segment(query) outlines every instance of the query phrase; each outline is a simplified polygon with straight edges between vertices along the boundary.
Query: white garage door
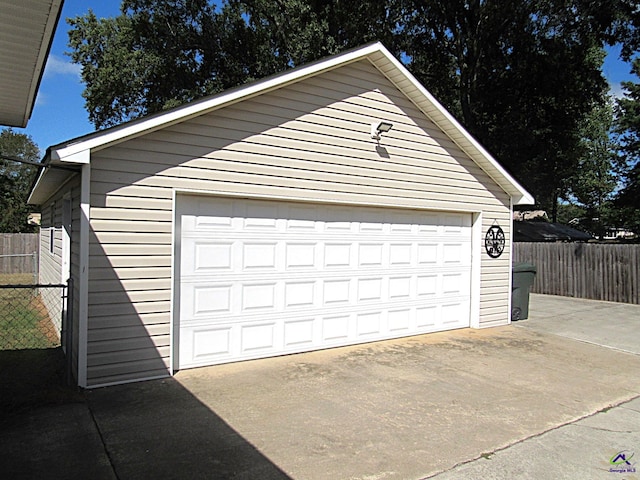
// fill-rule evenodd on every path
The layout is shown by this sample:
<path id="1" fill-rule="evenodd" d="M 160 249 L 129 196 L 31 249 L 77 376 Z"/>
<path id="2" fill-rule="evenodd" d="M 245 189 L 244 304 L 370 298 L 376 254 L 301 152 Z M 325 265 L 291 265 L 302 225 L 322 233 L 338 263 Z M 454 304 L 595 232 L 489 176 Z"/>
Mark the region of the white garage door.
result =
<path id="1" fill-rule="evenodd" d="M 471 215 L 422 211 L 187 196 L 178 199 L 179 285 L 178 369 L 305 351 L 470 326 Z"/>

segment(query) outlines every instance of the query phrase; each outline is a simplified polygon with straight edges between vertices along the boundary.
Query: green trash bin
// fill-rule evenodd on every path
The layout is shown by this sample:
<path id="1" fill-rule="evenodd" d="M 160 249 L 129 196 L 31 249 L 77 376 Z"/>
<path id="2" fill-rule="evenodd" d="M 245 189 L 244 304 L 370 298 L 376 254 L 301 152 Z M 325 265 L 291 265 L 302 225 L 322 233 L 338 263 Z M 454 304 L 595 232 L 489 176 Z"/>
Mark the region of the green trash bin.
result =
<path id="1" fill-rule="evenodd" d="M 520 320 L 528 318 L 529 302 L 529 294 L 534 281 L 537 269 L 535 265 L 528 263 L 519 263 L 512 266 L 513 275 L 512 288 L 512 303 L 511 320 Z"/>

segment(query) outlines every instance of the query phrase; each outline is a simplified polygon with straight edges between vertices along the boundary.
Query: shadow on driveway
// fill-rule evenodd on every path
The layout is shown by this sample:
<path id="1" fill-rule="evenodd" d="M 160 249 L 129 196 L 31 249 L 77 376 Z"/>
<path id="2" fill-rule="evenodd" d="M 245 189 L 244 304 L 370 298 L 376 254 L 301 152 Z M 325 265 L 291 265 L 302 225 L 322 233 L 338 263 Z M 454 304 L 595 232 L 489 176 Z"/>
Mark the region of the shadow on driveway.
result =
<path id="1" fill-rule="evenodd" d="M 581 474 L 590 471 L 601 472 L 610 457 L 620 450 L 636 448 L 635 425 L 637 402 L 615 407 L 640 396 L 640 356 L 559 335 L 511 325 L 482 330 L 467 329 L 281 357 L 181 371 L 175 378 L 108 387 L 84 392 L 84 402 L 42 406 L 16 415 L 0 427 L 0 478 L 131 479 L 339 479 L 360 478 L 397 479 L 420 478 L 448 471 L 455 473 L 455 467 L 527 441 L 533 445 L 529 461 L 553 473 L 542 460 L 566 467 L 572 478 L 594 478 Z M 530 325 L 551 315 L 568 318 L 576 311 L 575 326 L 597 323 L 620 338 L 623 326 L 639 334 L 638 315 L 624 307 L 566 302 L 548 307 L 534 301 Z M 612 431 L 612 415 L 603 417 L 609 436 L 595 436 L 590 424 L 601 418 L 581 421 L 597 412 L 615 411 L 620 419 Z M 564 425 L 572 435 L 550 443 L 540 441 Z M 506 462 L 519 470 L 523 459 L 505 450 Z M 520 478 L 517 472 L 509 477 L 496 473 L 492 478 Z M 451 478 L 490 478 L 484 475 Z"/>
<path id="2" fill-rule="evenodd" d="M 86 393 L 87 400 L 106 446 L 106 450 L 118 479 L 202 478 L 213 479 L 289 479 L 287 475 L 271 462 L 224 421 L 173 379 L 167 379 L 98 389 Z"/>

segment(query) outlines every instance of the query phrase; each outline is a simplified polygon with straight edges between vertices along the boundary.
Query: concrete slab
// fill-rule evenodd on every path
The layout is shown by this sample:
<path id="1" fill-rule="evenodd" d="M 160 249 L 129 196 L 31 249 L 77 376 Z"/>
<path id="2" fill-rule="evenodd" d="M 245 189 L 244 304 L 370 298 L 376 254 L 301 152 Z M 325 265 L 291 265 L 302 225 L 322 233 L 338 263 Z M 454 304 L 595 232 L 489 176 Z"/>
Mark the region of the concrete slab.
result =
<path id="1" fill-rule="evenodd" d="M 72 404 L 51 405 L 15 415 L 4 419 L 0 426 L 0 477 L 7 479 L 51 479 L 82 480 L 86 479 L 105 480 L 116 480 L 115 475 L 90 411 L 85 403 L 70 403 Z"/>
<path id="2" fill-rule="evenodd" d="M 289 478 L 244 438 L 230 427 L 226 422 L 173 379 L 168 379 L 130 384 L 88 391 L 87 399 L 103 439 L 117 478 L 121 480 L 154 479 L 254 479 L 279 480 Z M 216 386 L 211 384 L 211 389 L 216 390 Z"/>
<path id="3" fill-rule="evenodd" d="M 515 325 L 543 333 L 549 333 L 577 340 L 620 350 L 640 355 L 640 305 L 606 302 L 548 295 L 531 294 L 530 299 L 530 315 L 528 320 L 514 322 Z"/>
<path id="4" fill-rule="evenodd" d="M 459 466 L 444 473 L 429 477 L 438 480 L 482 479 L 487 480 L 503 480 L 516 478 L 524 480 L 557 479 L 572 480 L 578 478 L 585 480 L 615 479 L 628 480 L 640 478 L 637 454 L 640 455 L 640 399 L 635 399 L 618 407 L 604 411 L 570 424 L 565 425 L 531 438 L 500 451 L 485 455 L 479 459 Z"/>
<path id="5" fill-rule="evenodd" d="M 161 479 L 165 478 L 248 479 L 418 479 L 435 476 L 440 479 L 527 478 L 633 479 L 636 472 L 611 472 L 611 460 L 619 453 L 640 455 L 640 355 L 635 354 L 633 342 L 618 337 L 637 338 L 636 310 L 625 305 L 533 297 L 531 321 L 485 330 L 461 330 L 364 345 L 184 371 L 172 378 L 87 391 L 85 403 L 54 405 L 15 415 L 0 423 L 0 478 L 32 478 Z M 608 339 L 596 338 L 599 321 L 600 330 L 610 328 L 614 331 Z M 591 329 L 570 332 L 588 323 Z M 571 323 L 558 326 L 576 313 Z"/>
<path id="6" fill-rule="evenodd" d="M 464 330 L 422 336 L 413 338 L 180 372 L 176 377 L 182 387 L 279 469 L 291 478 L 318 479 L 351 479 L 378 478 L 417 479 L 450 469 L 457 465 L 581 418 L 605 407 L 629 400 L 640 394 L 640 357 L 521 328 L 503 327 L 485 330 Z M 111 440 L 108 431 L 103 433 L 108 446 Z"/>

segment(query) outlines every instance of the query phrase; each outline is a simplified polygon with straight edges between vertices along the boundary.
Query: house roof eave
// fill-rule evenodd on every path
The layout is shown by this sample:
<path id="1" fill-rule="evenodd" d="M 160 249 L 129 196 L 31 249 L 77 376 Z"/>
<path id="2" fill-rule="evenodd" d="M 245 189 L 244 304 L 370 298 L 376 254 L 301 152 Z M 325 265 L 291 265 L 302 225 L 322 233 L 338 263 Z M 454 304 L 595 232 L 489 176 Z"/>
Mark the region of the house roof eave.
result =
<path id="1" fill-rule="evenodd" d="M 510 196 L 514 205 L 534 204 L 534 199 L 461 125 L 380 42 L 376 42 L 245 85 L 175 108 L 175 109 L 87 135 L 49 148 L 53 159 L 64 162 L 84 163 L 89 161 L 90 153 L 135 137 L 193 118 L 234 103 L 256 96 L 357 61 L 367 59 L 468 155 Z"/>

